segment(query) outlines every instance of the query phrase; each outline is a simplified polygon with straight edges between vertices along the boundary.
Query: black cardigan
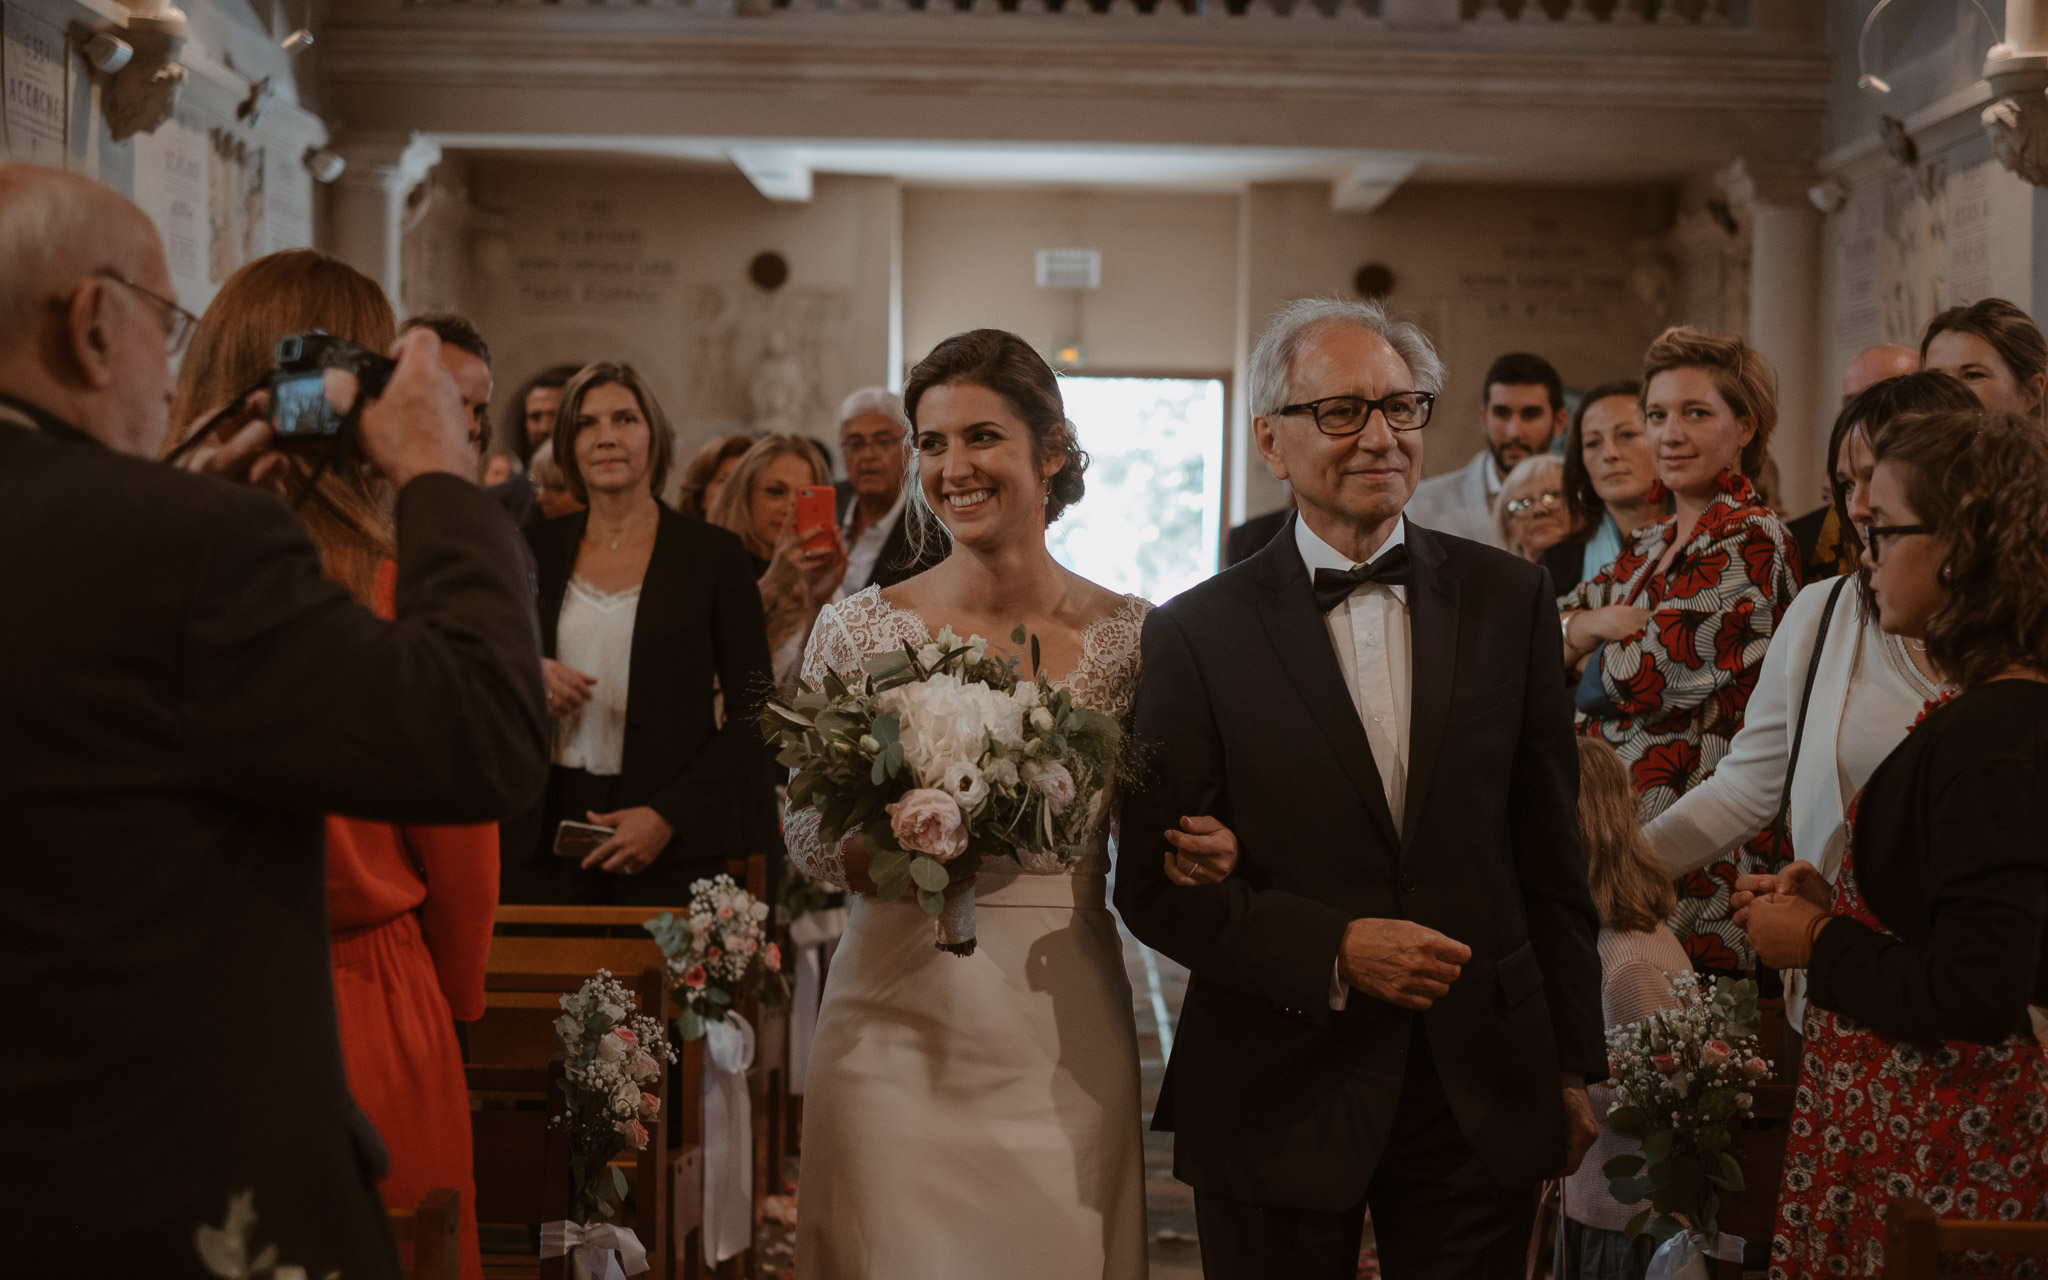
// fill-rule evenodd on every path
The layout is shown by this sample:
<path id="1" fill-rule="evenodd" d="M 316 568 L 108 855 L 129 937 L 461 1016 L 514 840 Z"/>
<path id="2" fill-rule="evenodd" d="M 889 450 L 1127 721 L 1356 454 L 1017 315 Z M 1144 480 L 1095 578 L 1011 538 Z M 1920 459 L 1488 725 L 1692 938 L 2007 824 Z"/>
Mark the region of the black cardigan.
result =
<path id="1" fill-rule="evenodd" d="M 650 806 L 677 830 L 669 850 L 694 860 L 771 851 L 780 845 L 769 754 L 754 717 L 772 681 L 764 614 L 751 562 L 740 540 L 728 531 L 663 508 L 640 596 L 632 641 L 626 737 L 615 803 L 622 807 Z M 544 522 L 527 533 L 536 559 L 542 653 L 556 656 L 558 619 L 588 518 L 584 511 Z M 726 722 L 719 728 L 713 707 L 722 690 Z"/>
<path id="2" fill-rule="evenodd" d="M 1888 1037 L 1916 1041 L 1959 1040 L 1989 1043 L 2029 1030 L 2028 1003 L 2048 1003 L 2043 924 L 2048 904 L 2048 684 L 2014 679 L 1983 684 L 1935 711 L 1882 762 L 1864 788 L 1856 813 L 1852 847 L 1857 887 L 1888 934 L 1840 917 L 1820 931 L 1808 969 L 1811 999 Z"/>

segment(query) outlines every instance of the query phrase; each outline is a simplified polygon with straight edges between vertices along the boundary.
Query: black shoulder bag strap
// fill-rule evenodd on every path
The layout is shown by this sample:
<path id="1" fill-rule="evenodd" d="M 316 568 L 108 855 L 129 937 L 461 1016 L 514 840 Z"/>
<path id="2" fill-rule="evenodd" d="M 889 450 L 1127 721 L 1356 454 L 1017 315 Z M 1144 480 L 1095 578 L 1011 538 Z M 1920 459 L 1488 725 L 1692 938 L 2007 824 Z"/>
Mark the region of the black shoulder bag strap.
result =
<path id="1" fill-rule="evenodd" d="M 1781 839 L 1789 840 L 1788 822 L 1790 793 L 1801 749 L 1805 722 L 1819 662 L 1824 651 L 1831 623 L 1842 593 L 1852 579 L 1846 575 L 1838 578 L 1828 597 L 1809 660 L 1791 746 L 1786 766 L 1780 804 L 1771 829 Z"/>

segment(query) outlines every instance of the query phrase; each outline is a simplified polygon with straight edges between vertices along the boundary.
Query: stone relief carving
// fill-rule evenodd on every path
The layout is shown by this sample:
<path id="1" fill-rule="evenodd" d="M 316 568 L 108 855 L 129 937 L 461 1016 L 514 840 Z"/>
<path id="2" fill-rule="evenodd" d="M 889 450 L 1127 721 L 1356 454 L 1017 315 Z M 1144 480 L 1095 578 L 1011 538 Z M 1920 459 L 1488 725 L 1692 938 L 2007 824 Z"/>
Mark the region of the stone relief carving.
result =
<path id="1" fill-rule="evenodd" d="M 827 389 L 843 384 L 843 353 L 852 298 L 845 290 L 784 289 L 770 295 L 749 287 L 705 286 L 691 296 L 689 416 L 697 422 L 723 421 L 745 424 L 755 430 L 813 434 L 829 431 L 832 406 L 826 400 Z"/>
<path id="2" fill-rule="evenodd" d="M 2027 98 L 2007 97 L 1994 102 L 1982 111 L 1980 119 L 1997 161 L 2008 170 L 2036 186 L 2048 185 L 2048 105 L 2038 93 Z"/>

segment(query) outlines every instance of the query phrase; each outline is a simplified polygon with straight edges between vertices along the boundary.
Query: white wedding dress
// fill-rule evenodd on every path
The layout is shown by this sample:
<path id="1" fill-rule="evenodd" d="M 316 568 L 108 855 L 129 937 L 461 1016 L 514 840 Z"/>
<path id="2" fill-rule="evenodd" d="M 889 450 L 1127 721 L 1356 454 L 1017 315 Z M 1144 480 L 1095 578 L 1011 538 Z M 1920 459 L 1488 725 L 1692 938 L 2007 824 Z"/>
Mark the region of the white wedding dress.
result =
<path id="1" fill-rule="evenodd" d="M 846 933 L 830 967 L 809 1060 L 800 1173 L 796 1273 L 803 1280 L 1142 1280 L 1147 1270 L 1138 1059 L 1131 993 L 1106 895 L 1108 816 L 1103 817 L 1084 860 L 1033 874 L 1009 858 L 986 862 L 975 883 L 977 950 L 965 958 L 937 950 L 932 919 L 913 902 L 852 897 Z M 888 605 L 873 587 L 822 612 L 801 675 L 813 687 L 828 669 L 851 680 L 874 654 L 922 646 L 930 632 L 919 615 Z M 1056 684 L 1091 709 L 1128 721 L 1138 674 L 1140 629 L 1150 604 L 1128 596 L 1122 608 L 1088 627 L 1078 668 Z M 795 863 L 815 878 L 845 884 L 838 848 L 820 845 L 816 810 L 784 813 L 788 846 Z"/>

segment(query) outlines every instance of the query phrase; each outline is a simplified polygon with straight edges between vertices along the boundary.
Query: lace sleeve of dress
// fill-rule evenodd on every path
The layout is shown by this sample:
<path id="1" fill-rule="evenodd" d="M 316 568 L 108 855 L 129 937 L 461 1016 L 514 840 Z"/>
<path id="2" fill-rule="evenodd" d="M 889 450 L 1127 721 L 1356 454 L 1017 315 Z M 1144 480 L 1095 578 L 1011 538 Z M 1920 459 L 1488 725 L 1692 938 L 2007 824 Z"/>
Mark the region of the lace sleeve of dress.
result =
<path id="1" fill-rule="evenodd" d="M 1141 639 L 1144 622 L 1154 606 L 1149 602 L 1135 595 L 1125 597 L 1122 607 L 1090 624 L 1084 636 L 1082 657 L 1066 687 L 1079 704 L 1127 724 L 1134 705 L 1141 663 Z"/>
<path id="2" fill-rule="evenodd" d="M 847 875 L 837 842 L 828 844 L 819 840 L 820 812 L 810 804 L 796 810 L 784 799 L 782 812 L 785 841 L 792 863 L 811 878 L 839 888 L 847 887 Z M 805 651 L 800 678 L 805 687 L 818 688 L 827 670 L 840 674 L 859 671 L 862 661 L 860 650 L 837 613 L 841 606 L 829 605 L 822 610 L 814 626 Z"/>

